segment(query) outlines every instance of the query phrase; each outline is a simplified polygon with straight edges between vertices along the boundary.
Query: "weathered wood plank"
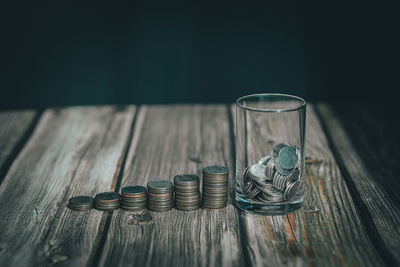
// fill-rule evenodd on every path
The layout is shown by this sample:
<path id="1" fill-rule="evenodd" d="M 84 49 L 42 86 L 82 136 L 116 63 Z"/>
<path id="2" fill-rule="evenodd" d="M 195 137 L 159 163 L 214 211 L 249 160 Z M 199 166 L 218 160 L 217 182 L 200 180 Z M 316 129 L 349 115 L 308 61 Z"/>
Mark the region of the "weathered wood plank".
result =
<path id="1" fill-rule="evenodd" d="M 127 142 L 134 113 L 134 107 L 124 108 L 102 107 L 76 107 L 63 109 L 50 109 L 44 113 L 31 138 L 12 165 L 0 189 L 0 201 L 2 208 L 2 216 L 0 220 L 0 266 L 49 265 L 56 263 L 64 265 L 79 266 L 86 264 L 90 255 L 103 212 L 94 210 L 86 212 L 73 212 L 66 207 L 69 197 L 82 194 L 92 196 L 101 191 L 110 190 L 120 162 Z"/>
<path id="2" fill-rule="evenodd" d="M 353 265 L 370 266 L 383 264 L 382 260 L 369 239 L 355 207 L 354 203 L 328 145 L 312 106 L 308 106 L 307 118 L 306 155 L 317 159 L 316 163 L 306 165 L 306 194 L 304 206 L 300 211 L 284 216 L 262 216 L 245 213 L 243 216 L 247 231 L 248 249 L 252 266 L 290 266 L 299 265 L 324 266 Z M 270 127 L 258 127 L 261 131 L 273 141 L 280 141 L 283 136 L 276 136 L 275 132 L 270 130 L 280 126 L 282 122 L 274 121 L 263 121 Z M 249 158 L 249 162 L 258 162 L 256 158 Z"/>
<path id="3" fill-rule="evenodd" d="M 400 227 L 400 182 L 399 178 L 400 164 L 400 145 L 399 138 L 400 134 L 399 127 L 393 124 L 393 116 L 396 112 L 396 108 L 384 107 L 331 106 L 324 104 L 319 104 L 318 110 L 324 120 L 325 125 L 342 165 L 346 168 L 350 184 L 359 199 L 361 208 L 365 209 L 365 221 L 372 224 L 370 232 L 371 238 L 384 244 L 379 244 L 382 254 L 391 253 L 385 257 L 390 265 L 400 265 Z"/>
<path id="4" fill-rule="evenodd" d="M 0 112 L 0 183 L 1 183 L 13 160 L 16 156 L 23 145 L 23 140 L 29 129 L 34 127 L 36 117 L 38 113 L 38 111 L 29 110 L 25 111 L 16 111 L 8 112 L 6 111 Z"/>
<path id="5" fill-rule="evenodd" d="M 225 210 L 217 211 L 205 211 L 200 209 L 196 211 L 187 212 L 174 209 L 161 213 L 152 213 L 153 219 L 149 224 L 142 226 L 129 224 L 132 212 L 126 212 L 121 210 L 114 212 L 104 250 L 101 254 L 100 265 L 107 266 L 122 266 L 128 263 L 134 266 L 238 266 L 243 265 L 243 257 L 239 237 L 237 210 L 230 204 Z M 231 149 L 228 121 L 228 113 L 226 107 L 221 105 L 202 106 L 198 105 L 179 105 L 177 106 L 159 106 L 143 107 L 139 112 L 137 125 L 141 125 L 139 133 L 134 136 L 126 164 L 127 171 L 122 181 L 122 186 L 133 185 L 146 185 L 149 180 L 168 179 L 172 181 L 175 174 L 188 173 L 200 174 L 202 167 L 214 164 L 232 166 Z"/>

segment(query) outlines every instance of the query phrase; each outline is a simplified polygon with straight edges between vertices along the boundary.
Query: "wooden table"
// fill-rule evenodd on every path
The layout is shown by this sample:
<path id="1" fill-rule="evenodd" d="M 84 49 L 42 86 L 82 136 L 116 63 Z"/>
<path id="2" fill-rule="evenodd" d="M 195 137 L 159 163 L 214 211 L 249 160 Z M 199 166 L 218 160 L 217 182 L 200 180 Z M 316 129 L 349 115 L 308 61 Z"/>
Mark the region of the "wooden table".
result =
<path id="1" fill-rule="evenodd" d="M 308 106 L 306 155 L 310 158 L 306 166 L 307 180 L 305 205 L 300 211 L 284 216 L 261 216 L 245 213 L 232 206 L 232 199 L 226 210 L 212 212 L 200 210 L 189 212 L 174 210 L 153 214 L 152 220 L 145 224 L 134 223 L 132 212 L 121 211 L 105 212 L 94 210 L 83 212 L 70 211 L 66 206 L 69 198 L 78 195 L 92 195 L 104 191 L 119 191 L 121 187 L 134 184 L 145 185 L 149 180 L 168 179 L 179 173 L 199 173 L 202 167 L 213 164 L 229 165 L 232 175 L 234 164 L 234 113 L 231 105 L 179 105 L 115 107 L 109 106 L 54 108 L 39 110 L 0 112 L 0 200 L 2 212 L 0 222 L 0 266 L 66 265 L 71 266 L 93 265 L 110 266 L 282 266 L 304 265 L 315 266 L 400 266 L 400 184 L 399 177 L 400 165 L 399 132 L 388 119 L 393 118 L 389 109 L 319 104 Z"/>

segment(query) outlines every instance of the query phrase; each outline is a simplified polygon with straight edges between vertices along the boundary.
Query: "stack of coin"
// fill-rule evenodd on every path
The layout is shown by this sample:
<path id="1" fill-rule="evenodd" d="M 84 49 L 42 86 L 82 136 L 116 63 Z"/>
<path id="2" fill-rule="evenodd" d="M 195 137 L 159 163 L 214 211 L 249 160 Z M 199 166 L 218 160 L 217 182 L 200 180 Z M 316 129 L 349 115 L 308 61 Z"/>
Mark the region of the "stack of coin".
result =
<path id="1" fill-rule="evenodd" d="M 198 209 L 200 204 L 199 176 L 195 175 L 187 174 L 180 175 L 176 175 L 174 178 L 175 194 L 175 208 L 181 210 L 189 211 Z"/>
<path id="2" fill-rule="evenodd" d="M 103 192 L 105 193 L 100 193 L 95 196 L 95 208 L 98 210 L 106 211 L 118 209 L 120 206 L 120 195 L 116 192 Z"/>
<path id="3" fill-rule="evenodd" d="M 133 211 L 137 211 L 142 210 L 146 208 L 147 196 L 147 192 L 146 187 L 142 186 L 128 186 L 121 189 L 121 194 L 122 198 L 121 203 L 121 208 L 125 210 Z"/>
<path id="4" fill-rule="evenodd" d="M 89 210 L 93 208 L 93 198 L 88 196 L 77 196 L 69 199 L 69 203 L 68 206 L 70 209 L 78 211 L 82 211 Z"/>
<path id="5" fill-rule="evenodd" d="M 203 192 L 202 207 L 207 210 L 211 210 L 225 208 L 227 204 L 228 196 L 228 175 L 229 171 L 226 167 L 222 166 L 209 166 L 202 169 L 203 179 Z"/>
<path id="6" fill-rule="evenodd" d="M 152 181 L 147 184 L 148 192 L 148 207 L 150 210 L 157 211 L 165 211 L 170 210 L 173 206 L 173 184 L 169 181 L 165 180 L 161 180 L 159 181 Z"/>

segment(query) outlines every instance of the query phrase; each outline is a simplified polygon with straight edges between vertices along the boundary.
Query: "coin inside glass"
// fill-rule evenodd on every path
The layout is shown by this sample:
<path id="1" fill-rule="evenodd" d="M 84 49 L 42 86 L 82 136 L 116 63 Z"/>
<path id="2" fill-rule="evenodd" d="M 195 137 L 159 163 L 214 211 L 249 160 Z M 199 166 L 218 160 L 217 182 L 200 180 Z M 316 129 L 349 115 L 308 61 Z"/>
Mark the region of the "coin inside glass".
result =
<path id="1" fill-rule="evenodd" d="M 295 147 L 291 146 L 286 146 L 281 149 L 278 156 L 279 162 L 279 166 L 284 169 L 289 170 L 293 169 L 297 166 L 299 159 L 299 155 L 298 151 Z"/>

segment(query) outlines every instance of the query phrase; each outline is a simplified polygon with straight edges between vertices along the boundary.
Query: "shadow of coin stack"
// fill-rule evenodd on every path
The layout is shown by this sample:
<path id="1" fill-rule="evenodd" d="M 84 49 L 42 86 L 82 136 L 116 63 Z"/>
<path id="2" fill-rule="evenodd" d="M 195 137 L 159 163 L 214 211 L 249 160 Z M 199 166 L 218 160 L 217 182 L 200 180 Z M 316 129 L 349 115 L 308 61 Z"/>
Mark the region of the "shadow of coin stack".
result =
<path id="1" fill-rule="evenodd" d="M 105 193 L 100 193 L 95 196 L 95 207 L 97 210 L 106 211 L 114 210 L 119 208 L 120 206 L 120 197 L 119 193 L 115 192 L 103 192 Z"/>
<path id="2" fill-rule="evenodd" d="M 125 210 L 132 211 L 138 211 L 142 210 L 146 208 L 147 198 L 147 191 L 146 187 L 142 186 L 128 186 L 121 189 L 121 194 L 122 198 L 121 203 L 121 208 Z"/>
<path id="3" fill-rule="evenodd" d="M 151 181 L 147 184 L 148 192 L 148 209 L 155 211 L 166 211 L 172 209 L 173 205 L 173 184 L 169 181 L 165 180 L 162 180 L 158 181 Z"/>
<path id="4" fill-rule="evenodd" d="M 226 207 L 228 198 L 228 177 L 229 171 L 226 167 L 222 166 L 209 166 L 202 169 L 203 180 L 202 205 L 203 209 L 210 210 L 221 209 Z"/>
<path id="5" fill-rule="evenodd" d="M 174 178 L 175 196 L 175 208 L 180 210 L 189 211 L 198 209 L 200 204 L 199 176 L 195 175 L 187 174 L 180 175 L 176 175 Z"/>

